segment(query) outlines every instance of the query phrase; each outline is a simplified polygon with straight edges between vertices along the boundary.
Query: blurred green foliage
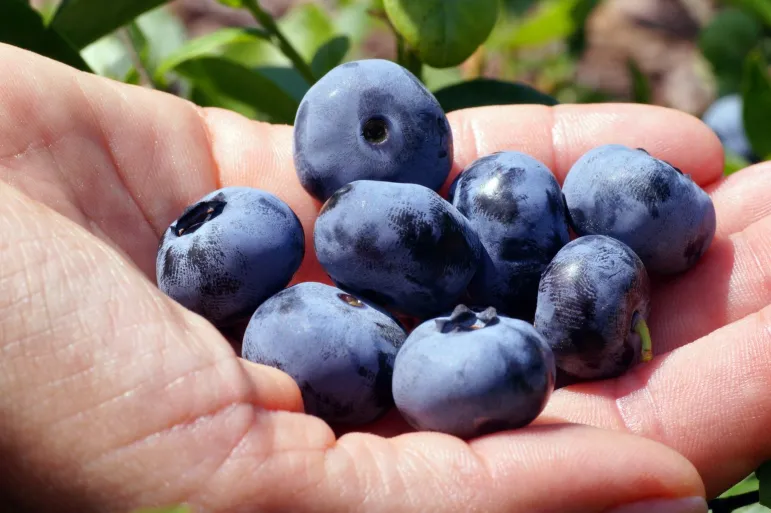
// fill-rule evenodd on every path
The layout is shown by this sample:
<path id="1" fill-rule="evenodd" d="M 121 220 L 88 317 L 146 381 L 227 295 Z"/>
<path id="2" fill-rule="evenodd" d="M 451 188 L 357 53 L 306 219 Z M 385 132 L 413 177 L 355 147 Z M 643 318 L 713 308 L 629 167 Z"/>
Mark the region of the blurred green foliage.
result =
<path id="1" fill-rule="evenodd" d="M 621 100 L 648 103 L 655 102 L 654 84 L 637 61 L 628 60 L 629 93 L 622 98 L 583 85 L 576 79 L 579 63 L 586 50 L 587 21 L 603 0 L 489 0 L 470 2 L 455 0 L 338 0 L 324 3 L 300 2 L 277 21 L 255 0 L 217 0 L 220 4 L 252 13 L 256 23 L 251 27 L 227 27 L 191 40 L 184 25 L 161 0 L 46 0 L 35 10 L 27 0 L 0 0 L 0 40 L 46 55 L 75 67 L 126 82 L 169 91 L 202 105 L 229 108 L 255 119 L 291 124 L 301 97 L 314 82 L 343 61 L 371 57 L 371 41 L 391 41 L 395 60 L 415 73 L 438 97 L 447 110 L 484 105 L 534 103 L 551 105 L 561 102 L 581 103 Z M 722 0 L 716 13 L 702 29 L 696 42 L 715 79 L 718 96 L 740 93 L 745 99 L 743 124 L 756 156 L 771 157 L 771 94 L 767 59 L 771 53 L 771 3 L 767 0 Z M 727 153 L 726 173 L 734 172 L 746 163 L 744 157 Z"/>

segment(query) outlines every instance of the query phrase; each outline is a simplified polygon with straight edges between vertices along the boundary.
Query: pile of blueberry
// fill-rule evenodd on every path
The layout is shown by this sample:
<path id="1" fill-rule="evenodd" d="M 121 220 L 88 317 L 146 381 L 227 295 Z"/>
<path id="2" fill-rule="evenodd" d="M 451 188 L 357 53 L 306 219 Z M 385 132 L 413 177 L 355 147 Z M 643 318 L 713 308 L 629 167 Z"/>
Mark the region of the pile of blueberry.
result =
<path id="1" fill-rule="evenodd" d="M 562 188 L 546 165 L 521 152 L 500 152 L 478 159 L 460 174 L 443 198 L 438 192 L 451 173 L 453 147 L 451 128 L 437 100 L 410 72 L 387 60 L 365 60 L 339 65 L 308 91 L 300 106 L 294 129 L 294 164 L 303 187 L 323 204 L 313 231 L 316 256 L 336 287 L 310 281 L 287 288 L 305 255 L 303 226 L 289 206 L 268 192 L 241 186 L 216 190 L 185 210 L 163 235 L 157 258 L 158 285 L 167 295 L 221 327 L 248 321 L 243 341 L 243 358 L 281 369 L 297 380 L 307 412 L 333 424 L 362 425 L 376 420 L 394 405 L 412 427 L 467 437 L 528 425 L 541 413 L 555 387 L 558 371 L 566 381 L 599 380 L 618 376 L 652 355 L 646 323 L 650 310 L 650 274 L 678 274 L 692 267 L 710 246 L 715 232 L 715 211 L 709 196 L 680 170 L 642 150 L 611 144 L 588 151 L 570 170 Z M 409 333 L 405 326 L 419 324 Z"/>

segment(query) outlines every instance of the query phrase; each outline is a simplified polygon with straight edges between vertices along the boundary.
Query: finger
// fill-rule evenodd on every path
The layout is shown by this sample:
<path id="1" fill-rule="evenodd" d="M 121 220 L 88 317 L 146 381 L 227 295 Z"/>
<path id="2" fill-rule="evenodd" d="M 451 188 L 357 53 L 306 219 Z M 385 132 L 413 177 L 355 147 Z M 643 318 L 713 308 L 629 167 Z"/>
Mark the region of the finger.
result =
<path id="1" fill-rule="evenodd" d="M 742 230 L 757 221 L 771 214 L 771 178 L 771 162 L 766 162 L 749 167 L 718 181 L 708 188 L 716 208 L 717 218 L 716 238 L 720 239 Z"/>
<path id="2" fill-rule="evenodd" d="M 228 503 L 219 507 L 227 512 L 238 507 L 255 510 L 276 511 L 286 509 L 286 497 L 293 497 L 292 511 L 341 512 L 413 511 L 454 512 L 478 511 L 493 512 L 608 512 L 615 507 L 643 501 L 692 497 L 697 509 L 682 509 L 683 513 L 706 510 L 700 478 L 692 466 L 679 454 L 663 446 L 641 438 L 577 425 L 535 427 L 491 436 L 467 444 L 454 437 L 425 433 L 414 433 L 390 439 L 360 433 L 344 435 L 336 444 L 313 453 L 298 451 L 296 444 L 286 438 L 279 442 L 290 446 L 298 457 L 279 456 L 256 468 L 249 455 L 261 453 L 263 442 L 250 436 L 241 446 L 239 457 L 227 462 L 208 487 L 216 489 L 232 484 L 232 476 L 251 476 L 244 485 L 234 489 Z M 280 455 L 288 448 L 283 446 L 276 452 Z M 302 422 L 297 417 L 290 422 Z"/>
<path id="3" fill-rule="evenodd" d="M 294 380 L 287 374 L 277 369 L 263 365 L 253 363 L 240 358 L 240 364 L 251 380 L 255 389 L 255 402 L 265 409 L 272 410 L 278 410 L 303 413 L 304 409 L 303 401 L 299 388 Z"/>
<path id="4" fill-rule="evenodd" d="M 650 320 L 655 353 L 660 354 L 697 339 L 763 308 L 771 303 L 771 216 L 768 216 L 725 238 L 716 239 L 697 265 L 684 274 L 655 285 Z"/>
<path id="5" fill-rule="evenodd" d="M 516 150 L 527 153 L 540 160 L 553 171 L 561 183 L 574 162 L 586 152 L 600 145 L 614 143 L 643 148 L 655 156 L 671 163 L 690 175 L 701 185 L 707 185 L 717 180 L 723 173 L 723 157 L 722 148 L 715 134 L 697 118 L 676 110 L 635 104 L 599 104 L 595 105 L 563 105 L 551 108 L 539 106 L 485 107 L 449 113 L 455 144 L 455 173 L 477 158 L 497 151 Z"/>
<path id="6" fill-rule="evenodd" d="M 664 443 L 685 456 L 695 465 L 704 481 L 709 498 L 715 496 L 757 468 L 761 462 L 771 458 L 771 447 L 768 443 L 768 427 L 771 423 L 771 373 L 768 368 L 771 351 L 771 305 L 699 340 L 656 358 L 649 364 L 638 367 L 621 378 L 583 385 L 577 385 L 555 392 L 546 408 L 545 416 L 612 429 L 627 431 Z"/>

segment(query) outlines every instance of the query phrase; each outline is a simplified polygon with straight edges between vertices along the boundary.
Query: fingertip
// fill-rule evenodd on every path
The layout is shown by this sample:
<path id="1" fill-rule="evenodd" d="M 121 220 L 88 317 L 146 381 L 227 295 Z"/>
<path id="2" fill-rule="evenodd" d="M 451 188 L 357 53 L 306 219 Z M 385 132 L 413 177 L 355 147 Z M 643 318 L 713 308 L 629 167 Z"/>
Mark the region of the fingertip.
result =
<path id="1" fill-rule="evenodd" d="M 713 131 L 699 119 L 687 113 L 669 108 L 649 105 L 612 103 L 588 105 L 562 105 L 554 107 L 554 127 L 552 132 L 555 152 L 555 165 L 559 180 L 563 179 L 575 161 L 588 151 L 600 145 L 615 144 L 644 148 L 655 157 L 665 160 L 692 176 L 695 182 L 702 186 L 710 184 L 722 177 L 724 166 L 723 147 Z"/>
<path id="2" fill-rule="evenodd" d="M 561 184 L 572 165 L 584 154 L 595 147 L 607 144 L 621 144 L 636 148 L 641 146 L 658 158 L 668 161 L 688 174 L 703 187 L 722 177 L 724 162 L 722 145 L 713 131 L 697 118 L 687 113 L 668 108 L 648 105 L 611 103 L 613 104 L 560 105 L 553 107 L 537 105 L 518 105 L 472 108 L 447 114 L 453 130 L 454 148 L 454 165 L 448 180 L 448 184 L 466 167 L 477 158 L 499 151 L 521 151 L 539 160 L 552 170 Z"/>
<path id="3" fill-rule="evenodd" d="M 301 413 L 305 412 L 301 393 L 296 383 L 289 375 L 275 368 L 251 362 L 244 359 L 240 359 L 241 366 L 249 377 L 254 385 L 259 406 L 268 410 L 296 412 Z"/>

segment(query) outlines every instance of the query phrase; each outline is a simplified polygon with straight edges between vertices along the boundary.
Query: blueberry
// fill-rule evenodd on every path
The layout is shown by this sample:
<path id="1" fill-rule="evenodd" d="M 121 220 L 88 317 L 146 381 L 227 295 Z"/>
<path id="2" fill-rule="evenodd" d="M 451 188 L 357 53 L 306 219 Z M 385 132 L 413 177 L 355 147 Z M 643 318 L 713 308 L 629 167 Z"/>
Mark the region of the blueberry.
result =
<path id="1" fill-rule="evenodd" d="M 393 377 L 393 396 L 397 407 L 407 422 L 418 430 L 437 431 L 467 439 L 497 431 L 522 427 L 532 422 L 543 410 L 554 388 L 555 376 L 555 361 L 549 346 L 533 326 L 523 321 L 498 315 L 493 307 L 476 313 L 461 304 L 451 315 L 424 322 L 410 334 L 396 358 Z"/>
<path id="2" fill-rule="evenodd" d="M 740 94 L 732 94 L 721 98 L 711 105 L 703 115 L 702 119 L 717 135 L 726 149 L 739 156 L 751 162 L 760 162 L 758 158 L 754 153 L 745 131 L 743 117 L 743 101 Z"/>
<path id="3" fill-rule="evenodd" d="M 469 301 L 477 305 L 493 306 L 502 314 L 531 321 L 535 312 L 537 291 L 541 274 L 553 257 L 569 240 L 569 232 L 565 208 L 559 184 L 550 170 L 538 160 L 522 153 L 510 151 L 498 153 L 478 159 L 459 175 L 451 192 L 452 203 L 470 222 L 486 250 L 479 270 L 469 285 Z"/>
<path id="4" fill-rule="evenodd" d="M 709 247 L 715 234 L 716 216 L 712 200 L 690 177 L 671 165 L 648 154 L 645 150 L 616 145 L 607 145 L 593 149 L 580 158 L 570 170 L 563 185 L 563 192 L 567 204 L 570 223 L 578 235 L 594 234 L 611 236 L 630 246 L 642 260 L 649 271 L 662 274 L 674 274 L 687 270 L 695 264 Z"/>
<path id="5" fill-rule="evenodd" d="M 452 134 L 444 112 L 435 98 L 413 74 L 397 64 L 386 60 L 373 59 L 349 62 L 336 67 L 322 78 L 307 92 L 300 105 L 294 125 L 294 162 L 301 184 L 312 195 L 324 202 L 340 187 L 357 180 L 373 180 L 419 184 L 437 190 L 445 183 L 452 164 Z"/>
<path id="6" fill-rule="evenodd" d="M 324 204 L 315 225 L 314 240 L 316 253 L 321 264 L 337 285 L 355 294 L 403 314 L 426 318 L 452 308 L 463 294 L 477 268 L 482 248 L 466 219 L 450 204 L 433 191 L 420 185 L 370 181 L 356 181 L 341 188 Z"/>
<path id="7" fill-rule="evenodd" d="M 393 318 L 376 307 L 334 287 L 315 282 L 304 282 L 281 291 L 261 305 L 251 318 L 243 340 L 243 357 L 250 361 L 278 368 L 291 376 L 297 383 L 302 393 L 306 413 L 317 416 L 332 424 L 365 424 L 376 419 L 393 405 L 391 386 L 394 359 L 407 334 Z"/>
<path id="8" fill-rule="evenodd" d="M 160 241 L 156 264 L 158 288 L 182 305 L 206 318 L 215 325 L 224 326 L 248 319 L 261 303 L 287 285 L 302 262 L 305 250 L 304 235 L 302 225 L 290 207 L 274 195 L 261 190 L 245 187 L 229 187 L 214 191 L 186 209 L 180 217 L 170 225 Z"/>
<path id="9" fill-rule="evenodd" d="M 650 310 L 650 283 L 645 267 L 637 255 L 625 244 L 606 236 L 583 236 L 569 243 L 558 252 L 543 274 L 539 288 L 535 324 L 536 329 L 546 338 L 554 353 L 558 368 L 569 375 L 582 380 L 618 377 L 642 358 L 642 336 L 648 338 L 645 322 Z"/>

